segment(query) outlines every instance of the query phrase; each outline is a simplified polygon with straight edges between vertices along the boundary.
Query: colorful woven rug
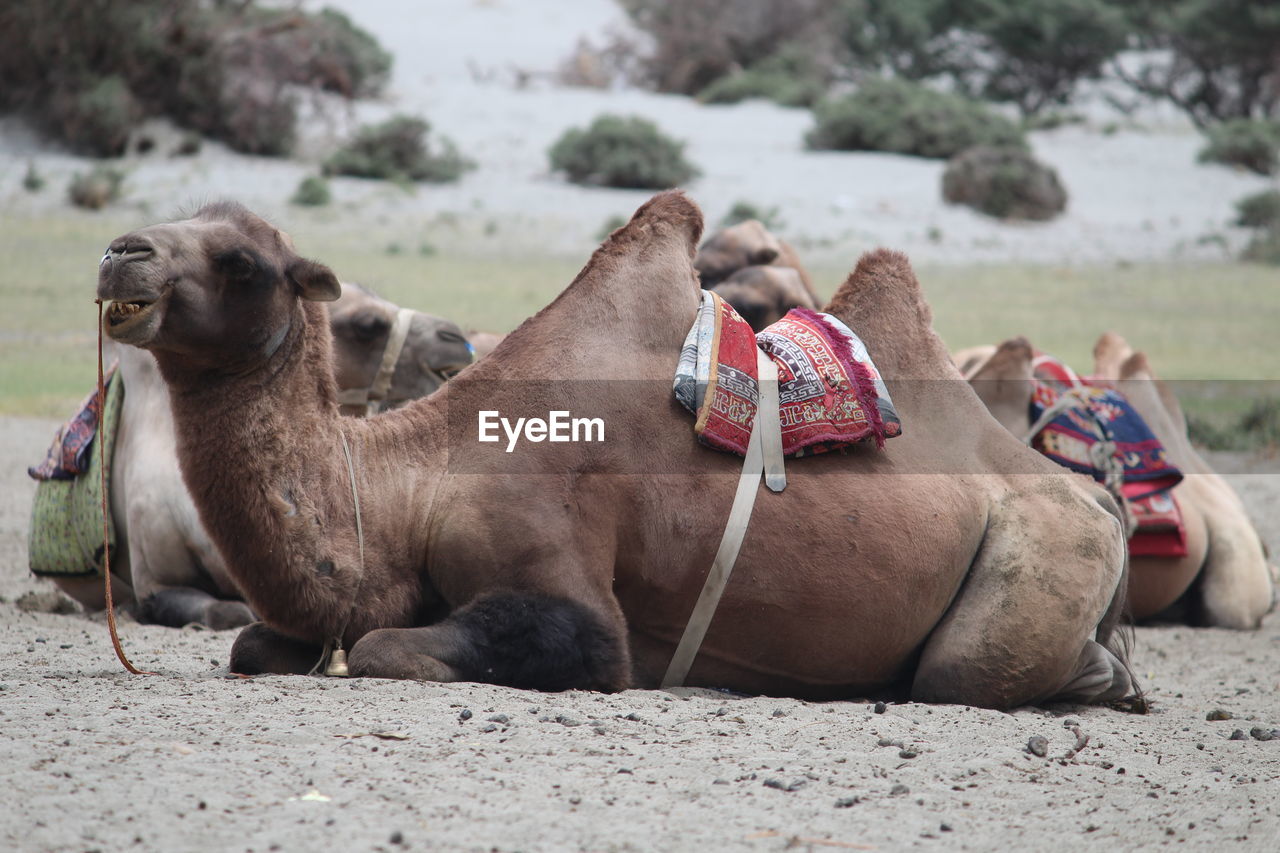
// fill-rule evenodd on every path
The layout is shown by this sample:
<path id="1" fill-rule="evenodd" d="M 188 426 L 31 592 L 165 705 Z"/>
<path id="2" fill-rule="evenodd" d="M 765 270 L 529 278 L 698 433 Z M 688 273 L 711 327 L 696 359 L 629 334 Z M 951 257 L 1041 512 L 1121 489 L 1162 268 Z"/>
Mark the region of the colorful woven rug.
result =
<path id="1" fill-rule="evenodd" d="M 1172 490 L 1130 499 L 1130 508 L 1137 523 L 1137 528 L 1130 540 L 1130 556 L 1182 557 L 1188 554 L 1185 528 L 1180 508 Z"/>
<path id="2" fill-rule="evenodd" d="M 1105 482 L 1105 473 L 1094 465 L 1089 449 L 1102 440 L 1115 441 L 1116 453 L 1124 463 L 1124 480 L 1121 490 L 1138 525 L 1130 541 L 1131 556 L 1181 557 L 1187 554 L 1186 534 L 1179 505 L 1169 491 L 1183 479 L 1183 473 L 1168 460 L 1165 448 L 1121 393 L 1095 380 L 1079 377 L 1066 365 L 1050 356 L 1038 354 L 1033 362 L 1033 393 L 1029 415 L 1033 423 L 1069 389 L 1082 397 L 1082 404 L 1070 407 L 1053 419 L 1032 441 L 1032 446 L 1059 464 Z"/>
<path id="3" fill-rule="evenodd" d="M 1183 479 L 1182 472 L 1169 462 L 1165 447 L 1120 392 L 1087 379 L 1080 379 L 1060 362 L 1040 354 L 1034 363 L 1033 390 L 1029 413 L 1032 424 L 1069 389 L 1082 396 L 1082 404 L 1068 408 L 1048 423 L 1032 441 L 1032 446 L 1061 465 L 1104 482 L 1106 474 L 1091 461 L 1090 448 L 1099 441 L 1115 441 L 1116 453 L 1124 463 L 1124 483 L 1133 487 L 1130 499 L 1167 491 Z"/>
<path id="4" fill-rule="evenodd" d="M 802 308 L 793 309 L 781 320 L 756 335 L 731 306 L 712 291 L 703 291 L 699 312 L 682 348 L 673 385 L 676 398 L 696 416 L 695 431 L 702 442 L 714 448 L 745 455 L 758 404 L 757 345 L 778 367 L 781 429 L 784 455 L 797 456 L 824 452 L 866 440 L 882 446 L 885 439 L 901 434 L 901 425 L 887 390 L 861 340 L 836 317 Z"/>
<path id="5" fill-rule="evenodd" d="M 96 389 L 82 402 L 75 415 L 60 428 L 41 463 L 28 468 L 28 476 L 38 481 L 51 480 L 71 480 L 87 470 L 89 463 L 89 458 L 98 425 L 99 401 Z M 108 394 L 116 371 L 114 363 L 106 374 L 104 381 Z"/>
<path id="6" fill-rule="evenodd" d="M 97 433 L 98 404 L 96 392 L 83 404 L 72 419 L 60 429 L 43 462 L 27 471 L 37 482 L 28 535 L 28 564 L 34 574 L 44 576 L 101 576 L 105 560 L 103 518 L 104 494 L 109 496 L 111 488 L 111 457 L 125 392 L 122 379 L 114 370 L 107 383 L 102 436 Z M 117 542 L 114 522 L 108 512 L 106 538 L 114 556 Z"/>

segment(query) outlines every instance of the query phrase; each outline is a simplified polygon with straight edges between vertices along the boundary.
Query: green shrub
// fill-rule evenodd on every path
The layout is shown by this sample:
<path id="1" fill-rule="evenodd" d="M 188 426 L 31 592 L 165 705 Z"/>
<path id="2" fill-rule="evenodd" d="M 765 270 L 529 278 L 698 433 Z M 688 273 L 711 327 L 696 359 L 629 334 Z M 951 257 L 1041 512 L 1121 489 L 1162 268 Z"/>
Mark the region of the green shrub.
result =
<path id="1" fill-rule="evenodd" d="M 124 173 L 116 169 L 105 166 L 98 166 L 87 173 L 77 173 L 68 186 L 68 196 L 71 203 L 77 206 L 97 211 L 119 198 L 124 177 Z"/>
<path id="2" fill-rule="evenodd" d="M 636 82 L 662 92 L 696 95 L 719 79 L 758 64 L 784 51 L 789 45 L 804 44 L 811 55 L 828 52 L 820 43 L 831 38 L 832 0 L 620 0 L 635 26 L 648 35 L 648 49 L 638 59 L 640 78 Z"/>
<path id="3" fill-rule="evenodd" d="M 298 99 L 281 84 L 272 85 L 237 75 L 235 79 L 227 84 L 216 120 L 208 129 L 217 137 L 236 150 L 246 153 L 270 156 L 286 156 L 291 153 L 296 142 L 296 126 Z"/>
<path id="4" fill-rule="evenodd" d="M 428 143 L 429 123 L 422 119 L 401 115 L 375 125 L 366 125 L 357 131 L 355 138 L 332 155 L 324 165 L 324 173 L 398 181 L 426 181 L 439 183 L 454 182 L 476 165 L 461 154 L 450 140 L 441 137 L 437 146 Z"/>
<path id="5" fill-rule="evenodd" d="M 99 81 L 83 91 L 61 94 L 53 99 L 52 113 L 47 119 L 55 129 L 56 134 L 75 151 L 97 157 L 114 157 L 124 153 L 130 132 L 143 114 L 143 109 L 121 76 L 113 75 Z"/>
<path id="6" fill-rule="evenodd" d="M 814 149 L 883 151 L 932 158 L 947 158 L 974 146 L 1026 148 L 1025 138 L 1017 125 L 981 104 L 958 95 L 940 92 L 906 80 L 875 78 L 868 80 L 857 92 L 845 97 L 821 102 L 814 110 L 816 125 L 806 136 L 808 146 Z"/>
<path id="7" fill-rule="evenodd" d="M 267 8 L 252 0 L 92 0 L 43 0 L 5 5 L 0 22 L 0 110 L 26 114 L 47 133 L 80 151 L 101 156 L 121 154 L 130 128 L 141 118 L 164 115 L 183 127 L 222 140 L 235 149 L 256 153 L 286 153 L 293 143 L 297 96 L 287 88 L 295 84 L 339 92 L 350 97 L 376 93 L 386 81 L 390 59 L 371 37 L 337 12 L 306 13 L 294 8 Z"/>
<path id="8" fill-rule="evenodd" d="M 1234 423 L 1219 423 L 1206 418 L 1189 415 L 1187 419 L 1189 439 L 1195 444 L 1214 450 L 1243 451 L 1256 451 L 1280 447 L 1280 400 L 1269 398 L 1254 401 L 1248 410 Z"/>
<path id="9" fill-rule="evenodd" d="M 761 98 L 773 101 L 783 106 L 810 107 L 822 97 L 825 87 L 819 82 L 795 77 L 785 72 L 751 69 L 720 78 L 698 93 L 698 100 L 706 103 L 727 104 L 737 103 L 750 98 Z"/>
<path id="10" fill-rule="evenodd" d="M 969 16 L 966 28 L 978 37 L 978 49 L 957 53 L 964 65 L 955 75 L 970 89 L 987 99 L 1015 103 L 1024 115 L 1034 115 L 1050 104 L 1067 104 L 1080 79 L 1099 78 L 1103 65 L 1125 48 L 1131 25 L 1123 10 L 1110 0 L 985 0 L 981 3 L 959 4 Z M 979 54 L 988 54 L 990 62 L 974 61 Z"/>
<path id="11" fill-rule="evenodd" d="M 1138 67 L 1116 69 L 1129 85 L 1145 94 L 1165 99 L 1182 110 L 1202 129 L 1229 119 L 1275 117 L 1280 109 L 1280 63 L 1276 47 L 1280 44 L 1280 12 L 1275 3 L 1249 0 L 1146 0 L 1117 4 L 1131 18 L 1134 46 L 1142 50 Z"/>
<path id="12" fill-rule="evenodd" d="M 322 176 L 308 176 L 301 181 L 290 200 L 292 204 L 300 206 L 324 206 L 329 204 L 331 200 L 331 195 L 328 183 Z"/>
<path id="13" fill-rule="evenodd" d="M 1280 190 L 1267 190 L 1246 197 L 1236 202 L 1237 217 L 1236 224 L 1243 227 L 1263 228 L 1270 227 L 1275 228 L 1280 226 Z"/>
<path id="14" fill-rule="evenodd" d="M 734 203 L 726 214 L 721 220 L 720 225 L 725 228 L 750 220 L 757 220 L 769 230 L 773 231 L 780 230 L 783 224 L 779 216 L 779 211 L 777 207 L 763 209 L 747 201 L 739 200 Z"/>
<path id="15" fill-rule="evenodd" d="M 45 180 L 36 169 L 34 162 L 29 162 L 27 171 L 24 175 L 22 183 L 25 190 L 32 193 L 36 193 L 43 189 L 45 184 Z"/>
<path id="16" fill-rule="evenodd" d="M 1207 132 L 1208 142 L 1198 155 L 1199 162 L 1212 162 L 1239 166 L 1262 175 L 1273 175 L 1280 167 L 1280 121 L 1272 121 L 1252 119 L 1234 119 L 1209 128 Z"/>
<path id="17" fill-rule="evenodd" d="M 325 8 L 309 18 L 310 26 L 302 28 L 302 37 L 309 43 L 307 77 L 293 82 L 316 85 L 325 90 L 335 92 L 349 98 L 375 97 L 381 93 L 389 79 L 393 61 L 391 54 L 384 49 L 371 34 L 356 25 L 342 12 L 329 8 Z"/>
<path id="18" fill-rule="evenodd" d="M 684 145 L 663 134 L 652 122 L 637 116 L 601 115 L 586 129 L 574 128 L 567 131 L 549 150 L 551 169 L 565 172 L 570 181 L 580 184 L 639 189 L 665 189 L 685 183 L 698 175 L 698 170 L 683 158 Z"/>
<path id="19" fill-rule="evenodd" d="M 1065 210 L 1067 197 L 1055 170 L 1035 160 L 1030 153 L 1020 148 L 976 147 L 962 153 L 949 162 L 943 176 L 943 196 L 949 203 L 966 205 L 994 217 L 1003 219 L 1048 220 Z"/>
<path id="20" fill-rule="evenodd" d="M 785 45 L 775 54 L 743 70 L 718 78 L 698 94 L 698 99 L 706 103 L 737 103 L 748 98 L 765 98 L 784 106 L 811 107 L 825 94 L 830 74 L 822 69 L 804 45 Z"/>
<path id="21" fill-rule="evenodd" d="M 1260 230 L 1251 240 L 1244 252 L 1243 258 L 1248 261 L 1280 266 L 1280 226 L 1272 226 L 1272 227 Z"/>

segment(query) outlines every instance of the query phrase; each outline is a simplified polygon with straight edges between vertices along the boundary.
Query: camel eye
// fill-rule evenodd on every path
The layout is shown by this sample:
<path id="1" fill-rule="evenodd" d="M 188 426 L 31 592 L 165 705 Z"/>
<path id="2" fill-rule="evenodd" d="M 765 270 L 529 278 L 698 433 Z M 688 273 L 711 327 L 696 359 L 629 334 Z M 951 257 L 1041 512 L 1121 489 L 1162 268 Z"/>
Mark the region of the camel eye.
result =
<path id="1" fill-rule="evenodd" d="M 240 281 L 252 279 L 258 270 L 258 265 L 255 258 L 247 252 L 236 249 L 226 251 L 215 256 L 214 263 L 217 270 L 230 279 Z"/>
<path id="2" fill-rule="evenodd" d="M 355 338 L 361 341 L 369 342 L 387 334 L 390 329 L 390 322 L 384 317 L 373 314 L 364 314 L 353 317 L 349 325 Z"/>

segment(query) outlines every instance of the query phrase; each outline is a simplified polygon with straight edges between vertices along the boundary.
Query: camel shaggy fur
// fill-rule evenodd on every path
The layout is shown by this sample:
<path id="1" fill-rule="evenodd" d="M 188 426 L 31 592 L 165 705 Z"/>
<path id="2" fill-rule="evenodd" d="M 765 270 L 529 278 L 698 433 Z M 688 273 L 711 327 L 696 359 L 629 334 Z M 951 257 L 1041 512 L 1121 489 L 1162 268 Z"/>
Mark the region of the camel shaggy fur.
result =
<path id="1" fill-rule="evenodd" d="M 119 378 L 126 388 L 112 460 L 113 475 L 110 504 L 119 540 L 112 569 L 115 599 L 124 603 L 137 602 L 135 613 L 141 621 L 177 627 L 194 623 L 217 629 L 243 626 L 255 621 L 224 561 L 200 521 L 196 508 L 181 478 L 169 391 L 150 353 L 133 347 L 113 346 L 119 361 Z M 329 317 L 335 343 L 334 371 L 339 389 L 368 387 L 376 372 L 398 307 L 355 286 L 343 285 L 343 297 L 333 304 Z M 405 346 L 397 363 L 387 403 L 394 406 L 436 390 L 445 375 L 466 365 L 471 359 L 459 328 L 448 321 L 415 311 Z M 57 585 L 87 608 L 97 610 L 105 606 L 101 579 L 56 579 Z"/>
<path id="2" fill-rule="evenodd" d="M 702 448 L 670 391 L 674 366 L 701 297 L 692 258 L 702 229 L 701 212 L 682 193 L 658 194 L 607 239 L 569 287 L 487 356 L 429 398 L 368 420 L 340 419 L 329 365 L 331 340 L 320 302 L 337 297 L 338 283 L 326 266 L 298 257 L 272 226 L 235 204 L 207 206 L 189 220 L 145 228 L 114 239 L 98 273 L 111 338 L 151 350 L 171 390 L 182 472 L 203 520 L 261 622 L 243 629 L 231 652 L 235 672 L 307 672 L 335 637 L 348 649 L 351 675 L 441 681 L 474 680 L 547 690 L 656 687 L 704 582 L 741 469 L 741 460 Z M 969 387 L 957 379 L 905 256 L 880 250 L 864 257 L 827 308 L 865 337 L 907 428 L 883 450 L 868 447 L 789 462 L 786 492 L 760 495 L 738 562 L 686 683 L 751 692 L 834 698 L 891 692 L 921 700 L 1003 707 L 1049 700 L 1108 701 L 1134 689 L 1115 627 L 1123 605 L 1125 550 L 1117 509 L 1104 491 L 1042 459 L 992 422 Z M 539 453 L 494 453 L 507 464 L 483 476 L 459 468 L 455 452 L 475 447 L 475 393 L 493 410 L 583 410 L 600 379 L 623 380 L 607 415 L 609 442 L 538 444 Z"/>
<path id="3" fill-rule="evenodd" d="M 1155 376 L 1143 353 L 1135 353 L 1119 335 L 1107 332 L 1095 344 L 1095 376 L 1122 392 L 1164 445 L 1170 460 L 1187 476 L 1172 492 L 1181 506 L 1187 541 L 1186 557 L 1133 556 L 1130 561 L 1128 599 L 1134 619 L 1173 618 L 1199 625 L 1253 630 L 1272 607 L 1274 589 L 1263 546 L 1236 492 L 1210 468 L 1189 441 L 1183 410 L 1169 387 Z M 1025 338 L 1014 338 L 996 347 L 967 377 L 993 416 L 1016 436 L 1023 437 L 1030 427 L 1029 405 L 1032 393 L 1032 347 Z M 969 354 L 957 353 L 957 361 L 968 360 Z"/>

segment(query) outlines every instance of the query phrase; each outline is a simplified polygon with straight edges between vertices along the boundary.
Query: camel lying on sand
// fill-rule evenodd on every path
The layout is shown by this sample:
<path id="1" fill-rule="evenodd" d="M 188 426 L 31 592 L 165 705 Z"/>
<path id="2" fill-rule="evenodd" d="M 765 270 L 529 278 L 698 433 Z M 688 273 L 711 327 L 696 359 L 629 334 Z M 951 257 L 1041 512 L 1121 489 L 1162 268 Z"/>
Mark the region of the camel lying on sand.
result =
<path id="1" fill-rule="evenodd" d="M 1095 346 L 1095 376 L 1108 381 L 1128 399 L 1166 449 L 1170 461 L 1186 476 L 1172 491 L 1181 508 L 1186 534 L 1186 557 L 1135 555 L 1130 558 L 1128 598 L 1133 618 L 1174 618 L 1194 624 L 1239 629 L 1255 629 L 1272 606 L 1274 591 L 1264 547 L 1238 496 L 1226 481 L 1214 473 L 1190 443 L 1182 410 L 1170 388 L 1155 377 L 1143 353 L 1135 353 L 1119 335 L 1105 332 Z M 1032 394 L 1033 350 L 1025 338 L 1014 338 L 990 349 L 989 355 L 965 374 L 994 417 L 1017 437 L 1023 437 L 1031 427 L 1029 409 Z M 957 353 L 957 363 L 976 357 L 976 353 Z"/>
<path id="2" fill-rule="evenodd" d="M 475 360 L 485 357 L 499 346 L 505 335 L 475 330 L 468 330 L 467 339 L 472 346 Z"/>
<path id="3" fill-rule="evenodd" d="M 115 598 L 122 602 L 136 601 L 139 620 L 176 627 L 196 623 L 220 630 L 255 621 L 226 565 L 204 528 L 180 474 L 169 392 L 151 354 L 133 347 L 118 346 L 119 376 L 126 388 L 112 460 L 113 476 L 110 501 L 119 541 L 112 564 Z M 339 389 L 367 388 L 375 377 L 398 307 L 359 288 L 344 285 L 342 298 L 332 304 L 329 321 L 334 335 L 335 373 Z M 470 356 L 458 326 L 446 320 L 414 311 L 406 342 L 399 356 L 386 402 L 393 406 L 434 391 L 448 375 L 469 364 Z M 105 607 L 102 580 L 94 578 L 57 578 L 54 583 L 90 610 Z"/>
<path id="4" fill-rule="evenodd" d="M 758 220 L 748 220 L 721 230 L 707 240 L 696 254 L 695 263 L 703 287 L 716 291 L 759 331 L 795 307 L 817 309 L 821 304 L 807 272 L 794 248 L 771 233 Z"/>
<path id="5" fill-rule="evenodd" d="M 330 327 L 333 334 L 335 379 L 345 401 L 351 392 L 357 392 L 341 407 L 344 414 L 360 416 L 367 412 L 362 400 L 372 395 L 377 398 L 371 401 L 375 411 L 392 409 L 429 394 L 473 361 L 468 339 L 454 323 L 416 310 L 407 314 L 408 325 L 400 352 L 387 355 L 388 343 L 402 309 L 357 284 L 343 283 L 341 297 L 330 306 Z M 375 389 L 384 358 L 393 358 L 385 392 Z"/>
<path id="6" fill-rule="evenodd" d="M 353 676 L 483 682 L 546 690 L 658 686 L 708 572 L 741 470 L 741 459 L 701 447 L 670 390 L 674 368 L 701 298 L 692 259 L 702 227 L 701 211 L 679 191 L 657 195 L 607 239 L 568 288 L 491 353 L 429 398 L 372 419 L 343 419 L 337 415 L 323 302 L 339 295 L 330 269 L 296 255 L 273 227 L 236 204 L 210 205 L 188 220 L 145 228 L 114 239 L 98 271 L 110 337 L 151 351 L 171 389 L 182 472 L 207 529 L 261 621 L 242 630 L 232 649 L 234 672 L 308 673 L 328 642 L 341 640 Z M 1108 701 L 1133 691 L 1118 621 L 1123 608 L 1126 564 L 1118 508 L 1100 487 L 1064 474 L 993 423 L 969 387 L 957 379 L 905 256 L 883 250 L 864 256 L 827 309 L 862 335 L 889 387 L 906 429 L 882 451 L 870 446 L 789 461 L 786 492 L 760 495 L 735 570 L 685 683 L 751 692 L 834 698 L 892 692 L 919 700 L 1003 707 L 1048 700 Z M 606 416 L 609 441 L 538 443 L 538 453 L 493 451 L 506 465 L 484 476 L 456 467 L 462 451 L 476 450 L 476 409 L 585 411 L 602 379 L 620 380 Z"/>
<path id="7" fill-rule="evenodd" d="M 737 271 L 715 286 L 708 288 L 730 303 L 742 318 L 757 332 L 778 321 L 793 308 L 800 307 L 816 310 L 820 307 L 810 296 L 798 271 L 789 267 L 766 265 L 747 267 Z"/>

